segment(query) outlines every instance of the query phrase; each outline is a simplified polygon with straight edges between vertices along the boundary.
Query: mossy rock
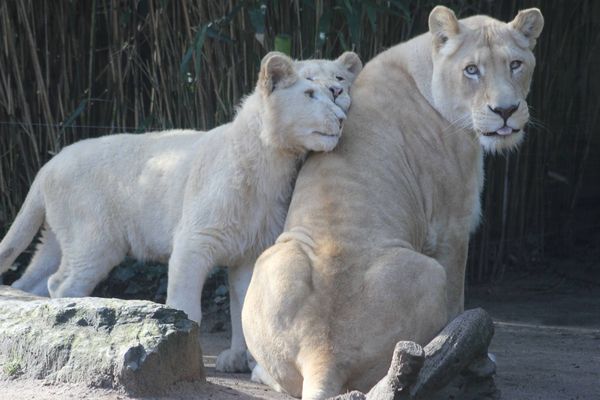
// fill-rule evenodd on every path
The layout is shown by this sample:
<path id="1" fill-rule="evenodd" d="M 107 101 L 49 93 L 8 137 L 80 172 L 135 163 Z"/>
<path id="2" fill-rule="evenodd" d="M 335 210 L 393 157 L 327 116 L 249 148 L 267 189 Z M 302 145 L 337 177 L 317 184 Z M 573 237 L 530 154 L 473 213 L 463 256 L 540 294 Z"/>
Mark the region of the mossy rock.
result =
<path id="1" fill-rule="evenodd" d="M 148 301 L 95 298 L 79 298 L 48 299 L 32 296 L 6 286 L 0 286 L 0 373 L 4 379 L 35 378 L 68 382 L 82 382 L 94 387 L 122 388 L 127 392 L 135 394 L 149 394 L 158 393 L 175 382 L 183 380 L 204 380 L 202 353 L 198 339 L 199 332 L 198 325 L 186 317 L 185 313 Z"/>

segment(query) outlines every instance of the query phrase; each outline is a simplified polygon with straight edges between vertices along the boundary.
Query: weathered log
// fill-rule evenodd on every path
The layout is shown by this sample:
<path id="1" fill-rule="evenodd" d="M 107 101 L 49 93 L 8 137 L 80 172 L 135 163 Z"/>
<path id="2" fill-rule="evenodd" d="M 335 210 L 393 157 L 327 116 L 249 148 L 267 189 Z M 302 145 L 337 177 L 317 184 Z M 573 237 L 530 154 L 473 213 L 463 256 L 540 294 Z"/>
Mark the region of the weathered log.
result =
<path id="1" fill-rule="evenodd" d="M 495 363 L 488 357 L 487 350 L 494 332 L 493 322 L 488 314 L 481 308 L 466 311 L 452 321 L 423 349 L 415 342 L 397 342 L 391 365 L 387 375 L 381 380 L 366 394 L 356 391 L 350 392 L 333 398 L 330 400 L 399 400 L 418 399 L 435 400 L 450 399 L 473 400 L 487 400 L 498 399 L 500 395 L 494 384 Z"/>
<path id="2" fill-rule="evenodd" d="M 401 341 L 396 344 L 391 364 L 386 376 L 375 385 L 366 395 L 367 399 L 372 400 L 406 400 L 410 398 L 410 388 L 415 382 L 423 365 L 425 356 L 423 348 L 415 342 L 407 341 Z"/>
<path id="3" fill-rule="evenodd" d="M 415 385 L 411 388 L 411 394 L 416 398 L 429 398 L 436 391 L 447 385 L 473 362 L 486 356 L 488 348 L 494 333 L 493 320 L 481 307 L 463 312 L 453 320 L 424 348 L 425 354 L 425 361 Z"/>

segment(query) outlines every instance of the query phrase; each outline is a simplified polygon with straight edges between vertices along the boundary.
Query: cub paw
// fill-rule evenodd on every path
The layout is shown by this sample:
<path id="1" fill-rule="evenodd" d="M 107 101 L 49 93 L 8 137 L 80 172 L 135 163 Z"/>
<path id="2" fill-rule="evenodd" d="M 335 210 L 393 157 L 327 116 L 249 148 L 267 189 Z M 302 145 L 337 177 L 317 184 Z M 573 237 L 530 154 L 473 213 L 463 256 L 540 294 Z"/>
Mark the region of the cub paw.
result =
<path id="1" fill-rule="evenodd" d="M 216 363 L 216 370 L 222 372 L 249 372 L 247 353 L 245 350 L 237 350 L 229 349 L 220 353 L 217 358 Z"/>

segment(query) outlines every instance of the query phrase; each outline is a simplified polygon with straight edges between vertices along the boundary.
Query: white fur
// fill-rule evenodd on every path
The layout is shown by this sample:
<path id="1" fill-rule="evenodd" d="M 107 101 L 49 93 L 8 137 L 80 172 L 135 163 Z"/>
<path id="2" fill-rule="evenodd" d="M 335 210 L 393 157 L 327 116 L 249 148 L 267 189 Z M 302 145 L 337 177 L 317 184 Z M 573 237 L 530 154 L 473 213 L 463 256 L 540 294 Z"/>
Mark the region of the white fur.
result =
<path id="1" fill-rule="evenodd" d="M 177 130 L 139 135 L 123 134 L 81 141 L 65 148 L 40 170 L 20 212 L 0 246 L 0 273 L 4 272 L 27 246 L 44 223 L 42 243 L 26 273 L 14 286 L 54 297 L 87 296 L 128 253 L 138 259 L 169 260 L 169 276 L 167 304 L 185 311 L 191 319 L 200 323 L 202 316 L 200 301 L 203 284 L 209 271 L 216 265 L 230 266 L 232 334 L 232 348 L 219 356 L 216 367 L 221 370 L 246 370 L 246 347 L 240 323 L 241 308 L 256 257 L 273 242 L 282 229 L 295 177 L 301 162 L 308 151 L 331 151 L 338 142 L 345 113 L 335 102 L 329 88 L 298 76 L 290 59 L 280 54 L 270 54 L 264 58 L 256 91 L 246 98 L 234 121 L 207 132 Z"/>

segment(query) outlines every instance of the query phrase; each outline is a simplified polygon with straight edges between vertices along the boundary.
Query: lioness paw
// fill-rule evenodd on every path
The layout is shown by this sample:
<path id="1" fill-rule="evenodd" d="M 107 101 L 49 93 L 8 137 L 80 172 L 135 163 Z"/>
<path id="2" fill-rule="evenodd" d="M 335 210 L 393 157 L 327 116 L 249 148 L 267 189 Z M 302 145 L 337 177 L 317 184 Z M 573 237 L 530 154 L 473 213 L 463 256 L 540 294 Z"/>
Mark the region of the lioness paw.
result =
<path id="1" fill-rule="evenodd" d="M 252 370 L 251 381 L 269 386 L 275 390 L 279 392 L 284 392 L 283 388 L 264 370 L 261 366 L 257 364 Z"/>
<path id="2" fill-rule="evenodd" d="M 248 372 L 251 370 L 248 366 L 248 359 L 246 350 L 237 350 L 229 349 L 220 353 L 217 358 L 216 363 L 216 370 L 222 372 Z"/>

